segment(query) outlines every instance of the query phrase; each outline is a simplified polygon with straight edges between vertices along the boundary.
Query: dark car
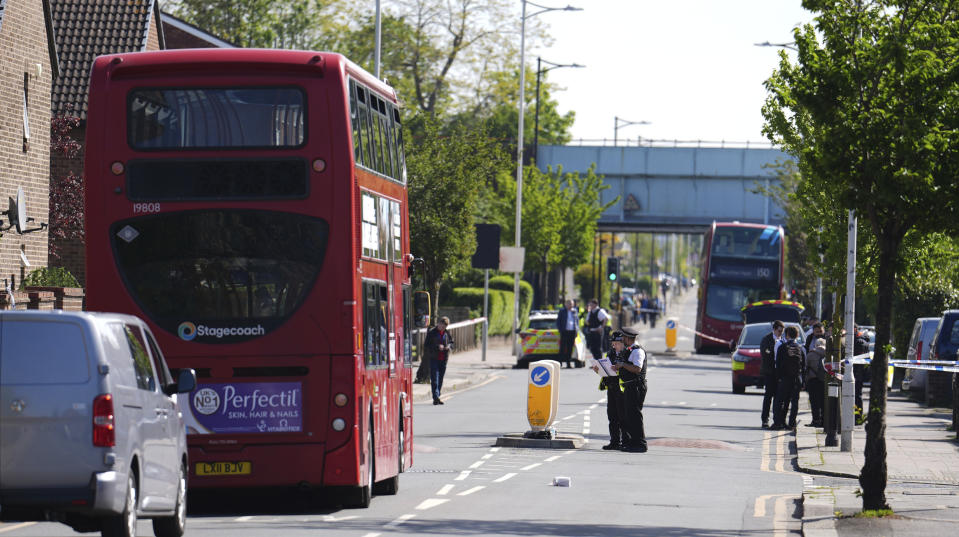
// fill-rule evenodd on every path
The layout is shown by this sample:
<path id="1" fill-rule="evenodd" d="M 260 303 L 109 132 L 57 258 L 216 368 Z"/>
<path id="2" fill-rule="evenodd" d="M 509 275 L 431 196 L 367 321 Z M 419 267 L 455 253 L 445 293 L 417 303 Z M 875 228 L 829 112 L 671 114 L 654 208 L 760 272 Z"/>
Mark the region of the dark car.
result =
<path id="1" fill-rule="evenodd" d="M 959 354 L 959 310 L 948 310 L 944 312 L 932 341 L 930 359 L 941 361 L 957 361 L 957 354 Z"/>

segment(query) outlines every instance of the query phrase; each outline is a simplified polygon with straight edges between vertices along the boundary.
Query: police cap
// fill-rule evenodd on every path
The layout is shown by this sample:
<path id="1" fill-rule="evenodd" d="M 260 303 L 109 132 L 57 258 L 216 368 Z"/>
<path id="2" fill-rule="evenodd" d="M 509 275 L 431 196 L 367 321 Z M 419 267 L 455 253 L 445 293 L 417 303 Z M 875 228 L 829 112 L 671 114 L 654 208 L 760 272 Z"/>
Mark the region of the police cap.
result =
<path id="1" fill-rule="evenodd" d="M 622 332 L 617 330 L 617 331 L 612 332 L 610 335 L 610 341 L 614 342 L 618 341 L 622 342 L 624 340 Z"/>
<path id="2" fill-rule="evenodd" d="M 627 338 L 635 338 L 640 334 L 636 330 L 632 328 L 626 327 L 627 328 L 622 328 L 621 333 L 622 331 L 623 336 Z"/>

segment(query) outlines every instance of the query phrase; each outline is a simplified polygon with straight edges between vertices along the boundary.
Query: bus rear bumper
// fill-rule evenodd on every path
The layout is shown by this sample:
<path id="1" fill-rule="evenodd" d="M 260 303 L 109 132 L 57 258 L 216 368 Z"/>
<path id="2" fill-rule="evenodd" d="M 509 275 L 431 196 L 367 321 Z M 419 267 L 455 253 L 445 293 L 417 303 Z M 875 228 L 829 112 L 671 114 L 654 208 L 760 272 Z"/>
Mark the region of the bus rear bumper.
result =
<path id="1" fill-rule="evenodd" d="M 323 486 L 325 443 L 304 444 L 272 444 L 232 446 L 230 451 L 220 451 L 192 445 L 189 449 L 190 470 L 189 488 L 283 487 L 292 486 Z"/>

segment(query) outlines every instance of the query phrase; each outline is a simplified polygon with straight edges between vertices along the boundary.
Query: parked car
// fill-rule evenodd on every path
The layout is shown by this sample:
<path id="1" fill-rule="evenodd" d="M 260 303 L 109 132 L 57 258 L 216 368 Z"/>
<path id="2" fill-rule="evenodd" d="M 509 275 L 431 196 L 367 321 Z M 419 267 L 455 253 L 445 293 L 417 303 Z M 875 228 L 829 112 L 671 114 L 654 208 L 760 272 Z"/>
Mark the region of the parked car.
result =
<path id="1" fill-rule="evenodd" d="M 530 315 L 529 326 L 519 334 L 521 339 L 521 352 L 517 367 L 527 367 L 530 362 L 545 359 L 558 359 L 560 335 L 556 325 L 558 311 L 533 311 Z M 577 330 L 572 353 L 572 360 L 576 367 L 584 367 L 587 358 L 587 354 L 584 337 L 581 330 Z"/>
<path id="2" fill-rule="evenodd" d="M 916 320 L 906 353 L 905 360 L 929 360 L 933 339 L 941 317 L 924 317 Z M 926 385 L 927 371 L 919 369 L 906 369 L 902 382 L 901 389 L 919 394 L 924 400 Z"/>
<path id="3" fill-rule="evenodd" d="M 772 331 L 772 322 L 759 322 L 745 325 L 735 345 L 732 355 L 731 365 L 732 371 L 732 393 L 743 394 L 747 386 L 764 387 L 764 379 L 760 373 L 762 359 L 760 353 L 760 344 L 763 338 Z M 795 326 L 801 333 L 800 324 L 791 322 L 783 324 L 787 326 Z"/>
<path id="4" fill-rule="evenodd" d="M 938 361 L 959 361 L 959 310 L 946 310 L 943 314 L 936 330 L 931 347 L 930 359 Z M 937 401 L 940 396 L 945 397 L 945 401 L 955 401 L 952 391 L 957 389 L 957 373 L 948 373 L 951 379 L 949 386 L 949 391 L 941 394 L 929 394 L 927 388 L 927 402 L 931 397 Z"/>
<path id="5" fill-rule="evenodd" d="M 120 314 L 52 311 L 0 311 L 0 521 L 56 520 L 82 532 L 100 530 L 104 536 L 134 537 L 138 518 L 153 518 L 154 533 L 159 537 L 179 537 L 184 533 L 186 512 L 187 449 L 184 424 L 175 395 L 192 391 L 197 382 L 194 370 L 182 370 L 175 382 L 149 329 L 138 317 Z"/>

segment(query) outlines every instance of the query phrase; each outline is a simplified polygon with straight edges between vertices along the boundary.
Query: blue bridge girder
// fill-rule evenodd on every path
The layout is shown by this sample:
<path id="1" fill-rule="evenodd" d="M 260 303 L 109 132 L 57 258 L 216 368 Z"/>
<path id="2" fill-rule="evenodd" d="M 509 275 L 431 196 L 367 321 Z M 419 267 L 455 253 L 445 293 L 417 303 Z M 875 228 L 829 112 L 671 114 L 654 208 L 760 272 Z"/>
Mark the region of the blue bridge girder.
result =
<path id="1" fill-rule="evenodd" d="M 783 209 L 760 191 L 760 187 L 776 183 L 777 179 L 773 165 L 791 159 L 785 152 L 770 148 L 728 147 L 592 146 L 539 146 L 539 169 L 562 167 L 563 171 L 584 173 L 595 163 L 596 171 L 610 188 L 602 192 L 603 205 L 618 196 L 619 200 L 603 213 L 598 223 L 598 231 L 676 233 L 701 233 L 714 221 L 735 221 L 782 225 L 784 220 Z"/>

